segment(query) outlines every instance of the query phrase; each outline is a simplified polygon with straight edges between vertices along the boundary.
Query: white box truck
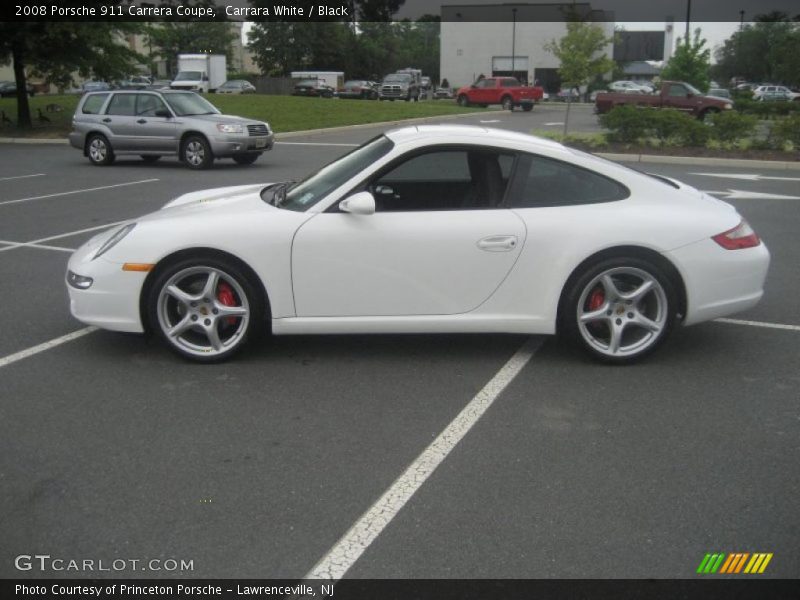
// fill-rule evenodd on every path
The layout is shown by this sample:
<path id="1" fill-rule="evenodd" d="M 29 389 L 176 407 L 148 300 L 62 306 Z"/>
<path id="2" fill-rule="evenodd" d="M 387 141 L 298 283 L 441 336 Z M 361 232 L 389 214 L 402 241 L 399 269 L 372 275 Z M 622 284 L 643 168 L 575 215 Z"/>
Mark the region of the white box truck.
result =
<path id="1" fill-rule="evenodd" d="M 295 71 L 290 73 L 291 78 L 295 80 L 310 79 L 315 79 L 336 90 L 340 88 L 344 85 L 344 72 L 338 71 Z"/>
<path id="2" fill-rule="evenodd" d="M 179 54 L 178 59 L 178 72 L 170 87 L 174 89 L 189 90 L 207 93 L 215 90 L 227 80 L 226 59 L 225 55 L 199 54 Z"/>

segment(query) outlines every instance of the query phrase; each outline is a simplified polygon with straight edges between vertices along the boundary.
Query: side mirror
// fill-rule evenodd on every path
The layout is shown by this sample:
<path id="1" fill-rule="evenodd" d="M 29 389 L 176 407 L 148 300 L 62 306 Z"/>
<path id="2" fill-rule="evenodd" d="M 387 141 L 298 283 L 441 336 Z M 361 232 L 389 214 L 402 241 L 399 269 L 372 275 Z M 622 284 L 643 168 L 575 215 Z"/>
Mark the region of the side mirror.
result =
<path id="1" fill-rule="evenodd" d="M 473 89 L 477 88 L 477 85 L 475 84 L 471 84 L 470 88 L 471 87 Z"/>
<path id="2" fill-rule="evenodd" d="M 375 213 L 375 200 L 371 193 L 364 191 L 355 194 L 344 200 L 339 203 L 339 209 L 343 212 L 360 215 L 370 215 Z"/>
<path id="3" fill-rule="evenodd" d="M 166 109 L 161 109 L 155 110 L 154 116 L 159 117 L 168 118 L 172 117 L 171 116 L 170 112 Z"/>

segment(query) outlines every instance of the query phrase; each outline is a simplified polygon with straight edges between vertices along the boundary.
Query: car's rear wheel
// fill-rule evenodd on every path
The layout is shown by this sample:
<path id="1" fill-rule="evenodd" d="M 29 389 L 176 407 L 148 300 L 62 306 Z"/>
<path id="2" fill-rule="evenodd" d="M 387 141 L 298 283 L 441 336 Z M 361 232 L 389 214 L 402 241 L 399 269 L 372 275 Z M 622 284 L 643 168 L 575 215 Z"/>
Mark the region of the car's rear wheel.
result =
<path id="1" fill-rule="evenodd" d="M 199 135 L 191 135 L 184 141 L 182 151 L 182 157 L 187 166 L 194 169 L 205 169 L 211 166 L 214 158 L 210 147 L 206 139 Z"/>
<path id="2" fill-rule="evenodd" d="M 104 166 L 112 164 L 115 159 L 112 147 L 105 136 L 101 134 L 91 134 L 87 140 L 87 156 L 92 164 L 98 166 Z"/>
<path id="3" fill-rule="evenodd" d="M 523 111 L 528 112 L 532 111 L 534 107 L 534 104 L 532 103 L 524 103 L 526 104 L 522 104 Z"/>
<path id="4" fill-rule="evenodd" d="M 233 155 L 233 159 L 237 164 L 244 165 L 248 165 L 252 164 L 257 160 L 260 155 L 259 153 L 250 153 L 246 154 Z"/>
<path id="5" fill-rule="evenodd" d="M 158 161 L 161 157 L 160 155 L 141 155 L 141 158 L 145 163 L 152 164 Z"/>
<path id="6" fill-rule="evenodd" d="M 227 359 L 240 350 L 254 334 L 263 327 L 264 301 L 256 285 L 239 266 L 223 258 L 206 257 L 184 260 L 169 266 L 160 273 L 151 287 L 147 305 L 150 324 L 173 351 L 186 358 L 200 362 L 217 362 Z"/>
<path id="7" fill-rule="evenodd" d="M 560 313 L 562 330 L 569 340 L 601 361 L 620 364 L 633 362 L 647 355 L 665 340 L 674 326 L 677 310 L 677 297 L 673 283 L 660 267 L 647 260 L 631 257 L 618 257 L 604 260 L 587 267 L 573 280 L 563 300 Z"/>

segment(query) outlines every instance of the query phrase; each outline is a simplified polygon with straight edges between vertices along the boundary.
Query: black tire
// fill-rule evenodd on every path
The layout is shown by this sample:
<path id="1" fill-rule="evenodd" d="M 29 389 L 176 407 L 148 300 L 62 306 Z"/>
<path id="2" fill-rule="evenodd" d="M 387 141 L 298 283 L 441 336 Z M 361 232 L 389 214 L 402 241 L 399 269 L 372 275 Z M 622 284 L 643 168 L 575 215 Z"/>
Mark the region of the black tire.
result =
<path id="1" fill-rule="evenodd" d="M 160 155 L 142 155 L 140 156 L 143 161 L 148 164 L 152 164 L 158 161 L 161 157 Z"/>
<path id="2" fill-rule="evenodd" d="M 512 111 L 513 113 L 514 107 L 513 99 L 509 96 L 504 96 L 501 100 L 501 105 L 504 111 L 505 110 Z"/>
<path id="3" fill-rule="evenodd" d="M 698 118 L 701 121 L 705 123 L 710 123 L 714 115 L 720 111 L 713 108 L 709 108 L 699 113 Z"/>
<path id="4" fill-rule="evenodd" d="M 664 268 L 649 260 L 623 256 L 604 259 L 590 264 L 574 274 L 567 283 L 559 309 L 559 333 L 571 344 L 580 348 L 599 361 L 614 364 L 628 364 L 638 361 L 652 352 L 670 335 L 675 323 L 678 303 L 675 284 Z M 619 296 L 605 287 L 604 276 L 608 276 Z M 647 280 L 651 286 L 638 297 L 633 295 Z M 631 295 L 630 299 L 620 297 Z"/>
<path id="5" fill-rule="evenodd" d="M 244 165 L 250 165 L 254 163 L 259 157 L 261 153 L 249 153 L 243 154 L 234 155 L 233 159 L 237 164 Z"/>
<path id="6" fill-rule="evenodd" d="M 457 101 L 458 105 L 462 106 L 463 107 L 468 107 L 470 104 L 468 97 L 464 94 L 458 96 Z"/>
<path id="7" fill-rule="evenodd" d="M 107 138 L 101 134 L 96 133 L 88 136 L 86 143 L 86 153 L 91 163 L 96 166 L 107 166 L 112 164 L 115 160 L 115 156 L 112 148 Z"/>
<path id="8" fill-rule="evenodd" d="M 181 146 L 181 160 L 190 168 L 198 170 L 207 169 L 212 165 L 214 158 L 213 154 L 206 138 L 200 135 L 189 135 L 183 142 Z"/>
<path id="9" fill-rule="evenodd" d="M 522 107 L 523 111 L 528 112 L 532 111 L 534 107 L 534 104 L 532 103 L 524 103 L 526 104 L 522 104 Z"/>
<path id="10" fill-rule="evenodd" d="M 229 359 L 244 348 L 248 342 L 265 332 L 266 304 L 260 287 L 241 266 L 226 258 L 207 255 L 193 258 L 186 258 L 167 265 L 159 270 L 146 298 L 146 308 L 149 328 L 159 336 L 173 352 L 189 360 L 204 363 L 220 362 Z M 197 299 L 193 308 L 165 291 L 169 286 L 176 286 L 187 295 Z M 203 292 L 208 283 L 210 272 L 217 272 L 220 282 L 209 297 L 204 297 Z M 246 309 L 246 316 L 226 316 L 222 313 L 211 311 L 227 309 Z M 189 324 L 185 330 L 175 335 L 169 335 L 168 330 L 183 322 Z M 222 283 L 226 284 L 234 305 L 227 304 L 222 296 Z M 216 331 L 219 348 L 214 348 L 207 331 Z"/>

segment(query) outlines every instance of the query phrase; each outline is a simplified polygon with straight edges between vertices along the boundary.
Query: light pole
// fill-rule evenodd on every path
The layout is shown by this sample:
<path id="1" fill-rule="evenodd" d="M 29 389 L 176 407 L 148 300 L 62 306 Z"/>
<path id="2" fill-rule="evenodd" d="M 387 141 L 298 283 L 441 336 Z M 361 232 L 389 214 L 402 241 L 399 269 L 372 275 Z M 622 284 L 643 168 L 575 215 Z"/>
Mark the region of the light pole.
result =
<path id="1" fill-rule="evenodd" d="M 686 24 L 685 33 L 685 38 L 684 43 L 688 43 L 690 31 L 691 7 L 691 0 L 687 0 Z"/>
<path id="2" fill-rule="evenodd" d="M 514 77 L 515 69 L 515 37 L 516 21 L 517 7 L 511 9 L 512 11 L 512 45 L 511 76 Z"/>

